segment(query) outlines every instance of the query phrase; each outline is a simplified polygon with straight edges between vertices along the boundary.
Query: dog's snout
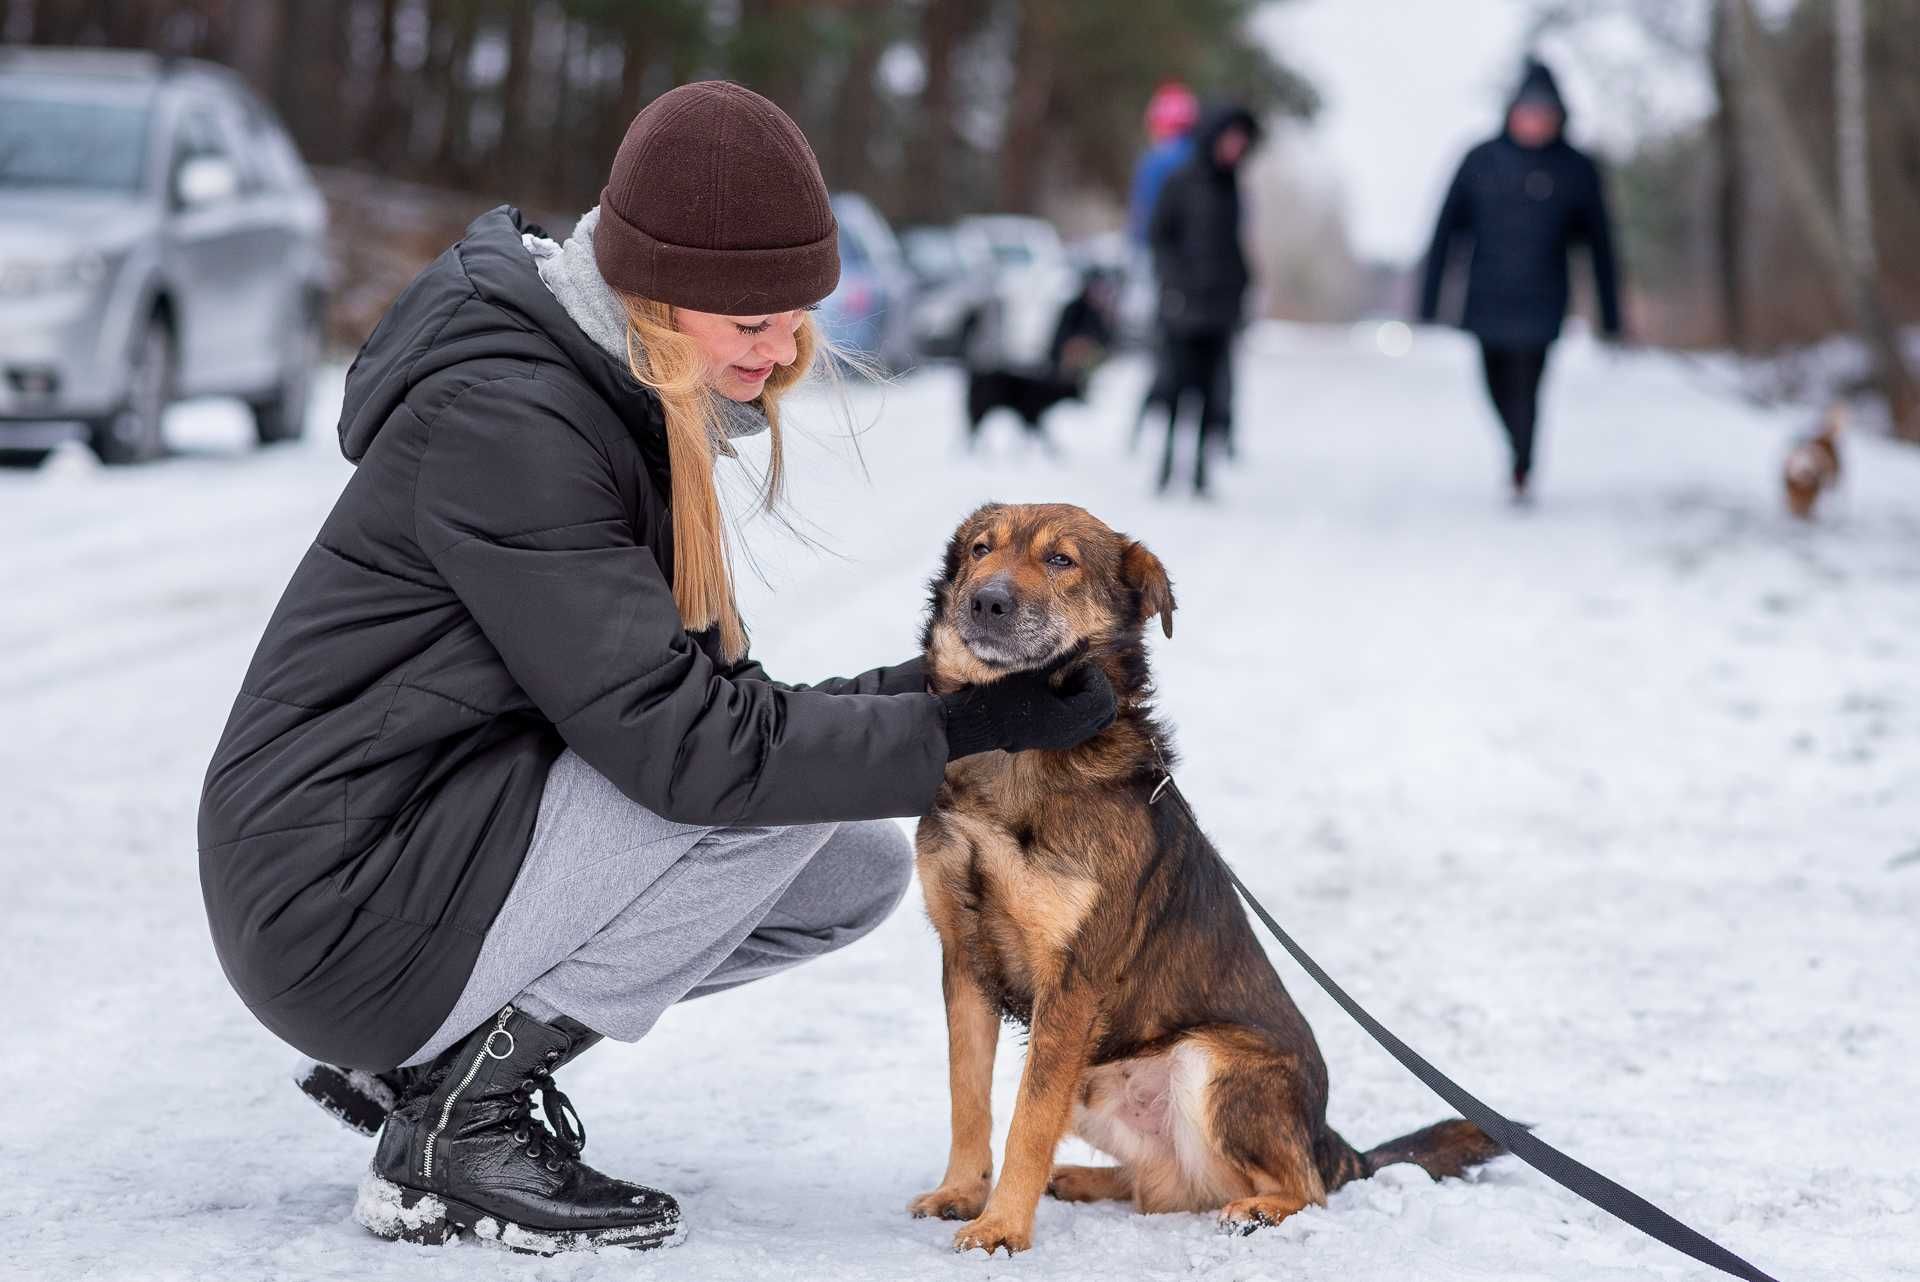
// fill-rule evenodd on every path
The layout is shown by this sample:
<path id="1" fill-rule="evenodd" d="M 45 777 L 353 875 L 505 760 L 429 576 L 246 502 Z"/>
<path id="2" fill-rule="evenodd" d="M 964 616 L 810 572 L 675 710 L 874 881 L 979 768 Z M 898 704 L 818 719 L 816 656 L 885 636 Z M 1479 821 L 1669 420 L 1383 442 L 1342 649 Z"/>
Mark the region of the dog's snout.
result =
<path id="1" fill-rule="evenodd" d="M 1010 618 L 1015 611 L 1015 600 L 1012 592 L 1004 581 L 993 580 L 981 585 L 973 594 L 971 612 L 976 622 L 989 623 L 1001 622 Z"/>

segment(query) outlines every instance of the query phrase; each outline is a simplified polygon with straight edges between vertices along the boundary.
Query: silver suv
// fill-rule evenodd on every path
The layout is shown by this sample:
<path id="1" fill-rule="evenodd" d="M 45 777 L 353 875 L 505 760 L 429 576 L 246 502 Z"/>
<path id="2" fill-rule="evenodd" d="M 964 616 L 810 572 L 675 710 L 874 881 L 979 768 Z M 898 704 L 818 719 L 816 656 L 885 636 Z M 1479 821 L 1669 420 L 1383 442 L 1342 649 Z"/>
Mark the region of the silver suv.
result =
<path id="1" fill-rule="evenodd" d="M 291 439 L 302 429 L 311 371 L 320 354 L 325 283 L 325 205 L 284 129 L 234 74 L 214 65 L 134 52 L 0 50 L 0 461 L 31 464 L 78 430 L 105 463 L 133 463 L 163 454 L 162 413 L 176 396 L 237 395 L 249 402 L 261 443 Z"/>

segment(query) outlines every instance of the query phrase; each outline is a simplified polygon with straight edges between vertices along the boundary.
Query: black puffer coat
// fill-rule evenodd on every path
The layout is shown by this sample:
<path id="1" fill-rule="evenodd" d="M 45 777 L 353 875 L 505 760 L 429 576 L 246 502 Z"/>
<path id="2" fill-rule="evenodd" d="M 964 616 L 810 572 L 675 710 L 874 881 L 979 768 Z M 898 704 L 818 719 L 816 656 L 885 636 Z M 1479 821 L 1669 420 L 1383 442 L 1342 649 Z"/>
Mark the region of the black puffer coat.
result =
<path id="1" fill-rule="evenodd" d="M 1175 334 L 1227 333 L 1240 326 L 1250 275 L 1241 240 L 1241 203 L 1236 169 L 1220 167 L 1213 158 L 1214 142 L 1229 126 L 1238 125 L 1248 132 L 1250 143 L 1260 137 L 1257 123 L 1246 109 L 1225 106 L 1212 112 L 1195 128 L 1192 159 L 1168 177 L 1155 203 L 1149 226 L 1149 240 L 1160 291 L 1160 320 Z"/>
<path id="2" fill-rule="evenodd" d="M 724 669 L 711 639 L 681 630 L 665 568 L 672 565 L 665 440 L 658 402 L 583 333 L 539 279 L 515 210 L 486 213 L 397 300 L 351 368 L 340 429 L 344 452 L 359 464 L 273 613 L 207 774 L 199 821 L 202 885 L 216 949 L 231 983 L 267 1027 L 311 1056 L 381 1070 L 417 1050 L 449 1012 L 526 852 L 548 765 L 568 745 L 641 804 L 671 819 L 706 825 L 780 824 L 922 814 L 941 782 L 947 752 L 941 708 L 912 669 L 882 670 L 812 691 L 776 686 L 753 666 Z"/>
<path id="3" fill-rule="evenodd" d="M 1569 302 L 1568 250 L 1580 241 L 1590 246 L 1602 332 L 1617 336 L 1621 328 L 1613 238 L 1600 172 L 1591 160 L 1562 137 L 1542 148 L 1526 148 L 1504 132 L 1467 153 L 1447 194 L 1425 264 L 1419 316 L 1428 322 L 1436 318 L 1449 257 L 1461 246 L 1472 250 L 1462 327 L 1492 347 L 1545 347 L 1558 337 Z M 1550 72 L 1535 64 L 1518 93 L 1560 100 Z"/>

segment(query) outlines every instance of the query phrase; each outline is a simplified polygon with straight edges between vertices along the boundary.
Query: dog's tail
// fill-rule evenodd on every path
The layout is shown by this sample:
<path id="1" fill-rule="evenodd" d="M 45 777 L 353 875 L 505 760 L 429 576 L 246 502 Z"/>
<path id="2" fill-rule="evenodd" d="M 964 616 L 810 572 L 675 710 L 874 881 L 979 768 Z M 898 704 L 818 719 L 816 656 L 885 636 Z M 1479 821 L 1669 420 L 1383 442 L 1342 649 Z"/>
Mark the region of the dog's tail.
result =
<path id="1" fill-rule="evenodd" d="M 1457 1176 L 1504 1153 L 1505 1149 L 1472 1123 L 1454 1117 L 1388 1141 L 1362 1153 L 1353 1149 L 1343 1138 L 1328 1130 L 1328 1151 L 1322 1163 L 1324 1180 L 1328 1193 L 1352 1180 L 1367 1178 L 1387 1166 L 1402 1162 L 1415 1164 L 1436 1180 Z"/>

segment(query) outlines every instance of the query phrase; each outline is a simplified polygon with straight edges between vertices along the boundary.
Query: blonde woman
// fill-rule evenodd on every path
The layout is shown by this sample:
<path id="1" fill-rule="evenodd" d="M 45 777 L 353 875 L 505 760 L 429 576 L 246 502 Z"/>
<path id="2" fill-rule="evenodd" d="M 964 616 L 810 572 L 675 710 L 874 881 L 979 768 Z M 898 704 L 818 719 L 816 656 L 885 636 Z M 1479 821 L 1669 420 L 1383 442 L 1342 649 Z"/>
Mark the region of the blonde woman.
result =
<path id="1" fill-rule="evenodd" d="M 948 760 L 979 751 L 1072 747 L 1112 719 L 1112 692 L 1093 676 L 1056 688 L 1027 676 L 938 697 L 926 692 L 917 661 L 810 688 L 777 684 L 748 659 L 713 474 L 742 434 L 773 433 L 766 501 L 780 490 L 780 397 L 805 375 L 820 343 L 808 311 L 838 280 L 837 232 L 815 157 L 789 117 L 741 86 L 711 82 L 676 88 L 641 112 L 624 138 L 599 205 L 558 245 L 506 207 L 485 214 L 398 298 L 350 369 L 339 435 L 356 470 L 272 615 L 208 772 L 200 813 L 201 878 L 216 950 L 231 983 L 262 1023 L 308 1056 L 302 1088 L 380 1142 L 355 1212 L 378 1235 L 432 1243 L 470 1232 L 540 1251 L 665 1244 L 681 1236 L 680 1208 L 668 1194 L 601 1174 L 580 1160 L 585 1131 L 552 1074 L 600 1037 L 637 1040 L 671 1003 L 767 975 L 850 942 L 883 920 L 907 887 L 912 851 L 895 818 L 929 810 Z"/>

